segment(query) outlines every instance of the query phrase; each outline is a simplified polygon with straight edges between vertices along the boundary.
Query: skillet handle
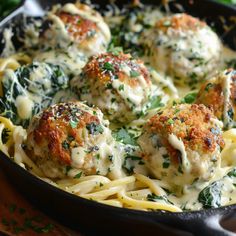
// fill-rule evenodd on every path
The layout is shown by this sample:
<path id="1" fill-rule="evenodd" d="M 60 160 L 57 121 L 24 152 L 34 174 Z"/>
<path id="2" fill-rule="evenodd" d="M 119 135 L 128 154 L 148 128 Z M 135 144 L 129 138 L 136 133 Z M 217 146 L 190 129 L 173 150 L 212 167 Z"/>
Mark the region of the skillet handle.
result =
<path id="1" fill-rule="evenodd" d="M 189 231 L 194 235 L 209 236 L 207 235 L 222 236 L 236 236 L 236 209 L 234 209 L 233 212 L 224 214 L 225 215 L 220 215 L 220 214 L 207 217 L 199 218 L 193 220 L 188 228 Z M 234 232 L 227 230 L 229 229 L 224 228 L 225 226 L 230 229 L 234 230 Z"/>

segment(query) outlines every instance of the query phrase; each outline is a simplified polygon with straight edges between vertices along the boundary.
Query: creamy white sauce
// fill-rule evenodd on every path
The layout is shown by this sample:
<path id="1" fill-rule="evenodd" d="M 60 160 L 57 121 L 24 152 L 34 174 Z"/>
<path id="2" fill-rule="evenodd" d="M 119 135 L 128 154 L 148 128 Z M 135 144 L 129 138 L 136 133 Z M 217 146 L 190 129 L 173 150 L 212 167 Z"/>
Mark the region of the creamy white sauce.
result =
<path id="1" fill-rule="evenodd" d="M 168 138 L 169 143 L 173 146 L 172 147 L 180 151 L 181 152 L 182 164 L 183 168 L 186 173 L 189 173 L 191 170 L 191 164 L 188 159 L 184 144 L 182 140 L 180 139 L 175 135 L 174 134 L 170 134 Z"/>
<path id="2" fill-rule="evenodd" d="M 196 34 L 189 35 L 186 41 L 176 41 L 176 35 L 171 31 L 167 33 L 173 36 L 170 41 L 163 34 L 162 38 L 167 44 L 176 45 L 177 49 L 170 61 L 166 62 L 166 52 L 164 47 L 160 47 L 158 51 L 158 56 L 153 59 L 152 63 L 157 66 L 158 73 L 155 70 L 151 71 L 152 81 L 156 88 L 152 88 L 156 94 L 160 95 L 166 99 L 166 103 L 175 99 L 184 97 L 191 89 L 187 87 L 175 86 L 171 77 L 167 77 L 159 71 L 166 71 L 170 63 L 179 66 L 180 73 L 185 74 L 190 71 L 200 74 L 204 73 L 200 67 L 193 68 L 186 59 L 189 55 L 188 49 L 190 45 L 195 53 L 200 53 L 207 61 L 213 54 L 217 59 L 219 52 L 221 56 L 219 64 L 214 71 L 225 68 L 225 62 L 236 58 L 236 52 L 224 47 L 220 50 L 218 38 L 212 36 L 208 29 L 204 29 Z M 119 145 L 109 138 L 111 134 L 106 128 L 101 138 L 98 143 L 100 159 L 94 160 L 86 164 L 87 147 L 79 147 L 73 148 L 71 154 L 72 166 L 74 167 L 72 176 L 85 167 L 87 168 L 96 167 L 100 174 L 107 175 L 113 179 L 118 179 L 125 175 L 122 169 L 123 159 L 125 153 L 124 148 Z M 68 47 L 68 43 L 73 40 L 67 33 L 64 23 L 52 12 L 48 14 L 48 18 L 54 22 L 52 26 L 54 31 L 47 33 L 47 37 L 51 40 L 59 40 L 61 46 L 65 47 L 68 54 L 58 53 L 55 49 L 48 52 L 36 52 L 34 60 L 44 61 L 59 65 L 68 73 L 72 72 L 74 75 L 78 75 L 85 64 L 89 53 L 78 51 L 75 45 Z M 221 181 L 223 185 L 222 190 L 221 205 L 236 204 L 236 180 L 225 176 L 230 169 L 229 166 L 221 169 L 208 181 L 197 181 L 191 185 L 186 185 L 183 190 L 183 195 L 177 197 L 172 194 L 168 196 L 169 200 L 181 207 L 192 210 L 198 210 L 202 208 L 202 204 L 198 200 L 198 195 L 200 191 L 214 181 Z M 107 25 L 99 15 L 94 15 L 92 11 L 84 11 L 76 7 L 72 4 L 67 4 L 63 7 L 63 11 L 73 14 L 77 14 L 96 23 L 101 32 L 100 38 L 88 47 L 92 54 L 105 51 L 107 45 L 111 38 L 110 31 Z M 146 85 L 145 79 L 141 76 L 136 77 L 141 85 L 136 88 L 131 88 L 124 84 L 124 90 L 119 90 L 120 85 L 123 85 L 120 81 L 114 80 L 112 84 L 122 98 L 130 100 L 135 107 L 140 109 L 143 97 L 147 96 L 148 91 L 142 88 Z M 23 119 L 27 119 L 31 117 L 34 102 L 40 103 L 43 97 L 39 95 L 32 95 L 26 91 L 25 94 L 18 96 L 15 101 L 19 116 Z M 190 162 L 189 162 L 183 141 L 173 134 L 170 134 L 168 140 L 173 147 L 181 152 L 184 171 L 190 174 L 192 167 Z M 160 147 L 158 154 L 153 149 L 153 143 L 156 143 L 158 137 L 152 137 L 147 143 L 143 139 L 143 145 L 152 152 L 153 163 L 159 166 L 163 159 L 163 155 L 167 154 L 166 148 Z M 2 55 L 7 57 L 15 51 L 11 41 L 12 31 L 8 30 L 3 33 L 6 44 Z M 153 26 L 157 19 L 162 17 L 164 14 L 157 9 L 148 10 L 144 17 L 146 22 Z M 45 73 L 42 68 L 38 68 L 32 74 L 30 80 L 37 81 L 41 78 L 45 86 L 49 90 L 51 86 L 50 80 L 41 76 Z M 236 147 L 232 148 L 233 143 L 229 141 L 225 155 L 233 157 L 224 165 L 229 165 L 236 166 Z M 227 121 L 228 117 L 226 114 L 230 96 L 230 84 L 229 75 L 224 84 L 225 98 L 225 105 L 224 116 Z M 41 168 L 52 176 L 58 176 L 58 167 L 53 162 L 49 162 Z M 60 91 L 54 101 L 61 99 L 69 100 L 77 98 L 69 91 Z M 134 169 L 135 173 L 149 174 L 146 166 L 136 165 Z M 129 23 L 131 29 L 135 32 L 140 32 L 143 25 L 134 23 L 134 19 Z M 198 42 L 191 39 L 196 38 L 202 38 L 202 43 L 211 46 L 202 51 L 199 48 Z M 112 17 L 108 15 L 112 19 L 106 19 L 112 24 L 117 24 L 124 17 Z M 9 77 L 17 83 L 17 79 L 12 71 L 10 70 L 5 72 L 5 76 Z M 111 101 L 112 95 L 108 95 L 101 101 L 101 106 Z M 32 29 L 30 34 L 34 35 L 33 39 L 34 43 L 38 40 L 39 34 Z M 109 107 L 116 111 L 123 105 L 114 103 Z M 130 77 L 130 68 L 123 65 L 122 70 Z M 152 173 L 159 173 L 161 169 L 156 169 L 152 166 L 148 166 Z M 114 159 L 111 164 L 107 157 L 113 155 Z M 83 133 L 87 142 L 89 140 L 88 133 Z M 21 162 L 20 156 L 16 156 L 16 162 Z M 168 88 L 168 92 L 162 90 L 163 85 Z M 23 141 L 16 137 L 14 138 L 19 140 L 16 145 Z M 202 163 L 202 168 L 206 169 L 205 163 Z M 96 44 L 106 44 L 99 47 Z M 217 120 L 213 120 L 214 123 L 218 122 L 222 123 Z M 186 36 L 182 31 L 182 37 Z M 147 121 L 139 121 L 142 124 Z M 137 38 L 133 40 L 137 43 Z M 208 67 L 206 71 L 211 71 Z M 211 77 L 210 73 L 207 77 Z"/>

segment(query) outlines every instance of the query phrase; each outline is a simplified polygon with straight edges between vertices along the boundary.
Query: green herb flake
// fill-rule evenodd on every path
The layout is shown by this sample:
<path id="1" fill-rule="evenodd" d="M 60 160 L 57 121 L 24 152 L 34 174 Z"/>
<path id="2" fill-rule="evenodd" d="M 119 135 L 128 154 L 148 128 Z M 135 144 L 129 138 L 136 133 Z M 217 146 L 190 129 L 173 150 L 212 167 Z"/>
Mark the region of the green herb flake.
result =
<path id="1" fill-rule="evenodd" d="M 162 166 L 164 169 L 169 168 L 170 164 L 170 159 L 169 155 L 165 154 L 164 156 L 163 154 L 163 161 Z"/>
<path id="2" fill-rule="evenodd" d="M 130 75 L 133 79 L 133 77 L 137 77 L 141 74 L 137 71 L 133 70 L 130 71 Z"/>
<path id="3" fill-rule="evenodd" d="M 119 91 L 123 91 L 124 89 L 124 85 L 122 85 L 124 84 L 120 85 L 118 89 Z"/>
<path id="4" fill-rule="evenodd" d="M 82 172 L 80 172 L 74 176 L 74 179 L 78 179 L 82 176 Z"/>
<path id="5" fill-rule="evenodd" d="M 209 89 L 213 87 L 213 84 L 212 83 L 208 83 L 205 88 L 206 89 L 204 90 L 208 92 L 209 90 Z"/>
<path id="6" fill-rule="evenodd" d="M 159 96 L 155 96 L 151 98 L 149 102 L 149 105 L 148 110 L 151 110 L 157 108 L 165 106 L 163 105 L 165 104 L 161 103 L 161 97 Z"/>
<path id="7" fill-rule="evenodd" d="M 102 126 L 99 124 L 97 124 L 94 122 L 91 123 L 86 125 L 86 127 L 89 132 L 89 134 L 95 135 L 102 134 L 104 130 Z"/>
<path id="8" fill-rule="evenodd" d="M 122 51 L 123 53 L 123 51 L 122 47 L 114 47 L 114 46 L 112 43 L 109 47 L 108 52 L 112 53 L 113 55 L 118 56 Z"/>
<path id="9" fill-rule="evenodd" d="M 167 120 L 167 123 L 171 125 L 174 124 L 174 120 L 170 118 L 170 119 Z"/>
<path id="10" fill-rule="evenodd" d="M 111 63 L 107 62 L 105 62 L 103 66 L 103 70 L 112 71 L 114 71 L 114 67 Z"/>
<path id="11" fill-rule="evenodd" d="M 198 93 L 192 92 L 194 93 L 190 93 L 185 96 L 181 101 L 183 103 L 191 104 L 195 101 L 197 94 Z"/>
<path id="12" fill-rule="evenodd" d="M 119 132 L 115 132 L 114 131 L 113 136 L 116 140 L 116 141 L 121 142 L 125 144 L 127 144 L 135 146 L 137 145 L 136 140 L 134 137 L 134 135 L 129 133 L 128 132 L 126 129 L 122 128 L 117 131 Z"/>
<path id="13" fill-rule="evenodd" d="M 66 150 L 68 150 L 70 147 L 69 143 L 65 140 L 62 142 L 62 147 Z"/>
<path id="14" fill-rule="evenodd" d="M 79 122 L 77 118 L 75 119 L 71 119 L 69 123 L 70 123 L 71 128 L 73 129 L 77 127 L 78 123 Z"/>
<path id="15" fill-rule="evenodd" d="M 66 167 L 65 171 L 67 176 L 68 172 L 73 168 L 70 166 L 66 166 Z"/>

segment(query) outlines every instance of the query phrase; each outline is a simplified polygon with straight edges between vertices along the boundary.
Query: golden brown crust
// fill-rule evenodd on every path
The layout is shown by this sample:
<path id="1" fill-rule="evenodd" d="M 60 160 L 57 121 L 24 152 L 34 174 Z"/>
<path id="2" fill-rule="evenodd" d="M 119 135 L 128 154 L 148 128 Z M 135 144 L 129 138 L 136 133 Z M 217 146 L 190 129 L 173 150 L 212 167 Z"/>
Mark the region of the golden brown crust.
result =
<path id="1" fill-rule="evenodd" d="M 226 75 L 219 79 L 217 77 L 204 83 L 200 89 L 200 90 L 197 96 L 196 103 L 197 104 L 203 104 L 207 106 L 208 107 L 212 107 L 214 114 L 217 118 L 223 120 L 224 104 L 225 96 L 223 91 L 224 85 L 224 79 L 225 81 L 227 75 L 225 74 L 232 72 L 233 70 L 234 69 L 229 69 L 223 73 Z M 231 76 L 230 98 L 230 103 L 231 103 L 229 107 L 233 107 L 234 111 L 236 107 L 236 73 Z M 234 114 L 234 119 L 236 118 L 236 114 Z"/>
<path id="2" fill-rule="evenodd" d="M 55 160 L 62 164 L 69 165 L 71 164 L 71 148 L 83 146 L 83 139 L 80 135 L 79 130 L 83 128 L 88 124 L 94 123 L 99 125 L 99 119 L 95 116 L 91 114 L 80 109 L 76 103 L 66 103 L 53 106 L 44 111 L 32 133 L 28 136 L 34 139 L 36 145 L 40 146 L 49 150 L 50 158 Z"/>
<path id="3" fill-rule="evenodd" d="M 74 15 L 64 12 L 58 12 L 57 15 L 63 22 L 70 36 L 72 36 L 76 41 L 81 43 L 84 42 L 90 38 L 97 31 L 97 27 L 96 23 L 90 20 L 84 18 L 79 15 Z"/>
<path id="4" fill-rule="evenodd" d="M 172 29 L 186 31 L 190 30 L 195 31 L 200 28 L 205 26 L 206 24 L 207 23 L 203 22 L 196 18 L 191 16 L 184 13 L 182 14 L 177 14 L 171 17 L 165 17 L 161 19 L 156 23 L 156 27 L 161 30 L 165 32 L 167 31 L 170 26 Z"/>
<path id="5" fill-rule="evenodd" d="M 92 79 L 97 79 L 101 84 L 106 84 L 114 79 L 118 79 L 131 87 L 136 87 L 139 83 L 138 79 L 134 77 L 135 78 L 130 78 L 122 69 L 122 65 L 128 66 L 131 70 L 135 71 L 137 75 L 142 75 L 149 86 L 151 82 L 150 80 L 150 76 L 148 71 L 141 60 L 134 60 L 130 54 L 118 53 L 120 54 L 115 55 L 112 53 L 105 53 L 97 56 L 93 56 L 84 68 L 83 73 L 87 78 Z M 110 69 L 108 68 L 110 65 Z"/>
<path id="6" fill-rule="evenodd" d="M 215 151 L 218 145 L 219 146 L 223 147 L 224 143 L 219 129 L 210 123 L 211 118 L 214 118 L 212 111 L 203 105 L 197 105 L 195 104 L 191 105 L 183 104 L 167 109 L 160 113 L 152 117 L 148 123 L 146 128 L 150 129 L 152 133 L 156 133 L 161 135 L 162 140 L 163 144 L 167 149 L 170 155 L 173 159 L 173 162 L 177 164 L 179 160 L 179 151 L 175 149 L 169 144 L 168 139 L 169 134 L 173 134 L 183 141 L 185 147 L 191 150 L 200 150 L 204 153 L 211 153 Z"/>

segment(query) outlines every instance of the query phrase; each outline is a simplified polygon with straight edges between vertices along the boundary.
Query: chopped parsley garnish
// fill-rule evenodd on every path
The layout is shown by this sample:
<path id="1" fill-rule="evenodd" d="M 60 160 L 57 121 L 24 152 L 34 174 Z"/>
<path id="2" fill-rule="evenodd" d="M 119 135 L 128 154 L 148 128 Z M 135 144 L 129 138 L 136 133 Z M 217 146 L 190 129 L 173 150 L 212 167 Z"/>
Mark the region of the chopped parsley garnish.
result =
<path id="1" fill-rule="evenodd" d="M 73 168 L 70 166 L 66 166 L 66 167 L 65 171 L 67 176 L 68 172 Z"/>
<path id="2" fill-rule="evenodd" d="M 197 94 L 198 93 L 192 92 L 194 93 L 190 93 L 185 96 L 181 101 L 183 103 L 191 104 L 195 101 Z"/>
<path id="3" fill-rule="evenodd" d="M 133 77 L 137 77 L 141 74 L 137 71 L 131 70 L 130 72 L 130 76 Z"/>
<path id="4" fill-rule="evenodd" d="M 102 134 L 104 130 L 103 131 L 103 127 L 99 124 L 97 124 L 94 122 L 91 123 L 86 125 L 86 127 L 89 132 L 89 134 L 96 135 L 100 133 L 101 134 Z"/>
<path id="5" fill-rule="evenodd" d="M 148 110 L 151 110 L 159 107 L 163 107 L 164 105 L 165 104 L 161 103 L 161 97 L 159 96 L 155 96 L 151 98 L 149 104 Z"/>
<path id="6" fill-rule="evenodd" d="M 62 147 L 67 150 L 71 147 L 70 146 L 69 144 L 65 139 L 62 143 Z"/>
<path id="7" fill-rule="evenodd" d="M 105 62 L 103 66 L 103 70 L 112 71 L 114 71 L 114 67 L 111 63 L 107 62 Z"/>
<path id="8" fill-rule="evenodd" d="M 122 47 L 114 47 L 114 46 L 112 43 L 110 46 L 109 44 L 108 52 L 112 53 L 113 55 L 118 56 L 122 51 L 123 53 L 123 51 Z"/>
<path id="9" fill-rule="evenodd" d="M 164 160 L 163 161 L 162 167 L 166 169 L 167 168 L 170 166 L 170 158 L 168 154 L 164 154 L 163 157 Z"/>
<path id="10" fill-rule="evenodd" d="M 107 89 L 112 89 L 113 87 L 111 83 L 108 83 L 106 86 Z"/>
<path id="11" fill-rule="evenodd" d="M 82 176 L 82 172 L 79 173 L 74 176 L 74 179 L 78 179 Z"/>
<path id="12" fill-rule="evenodd" d="M 210 88 L 212 88 L 214 85 L 212 83 L 208 83 L 205 88 L 205 92 L 206 90 L 208 92 Z"/>
<path id="13" fill-rule="evenodd" d="M 124 85 L 122 85 L 124 84 L 120 85 L 118 89 L 119 91 L 123 91 L 124 89 Z"/>
<path id="14" fill-rule="evenodd" d="M 136 140 L 137 139 L 135 139 L 133 134 L 129 133 L 128 132 L 126 129 L 122 128 L 119 130 L 117 131 L 119 132 L 115 132 L 114 131 L 113 136 L 116 140 L 116 141 L 121 142 L 125 144 L 127 144 L 135 146 L 137 145 Z"/>
<path id="15" fill-rule="evenodd" d="M 174 124 L 174 120 L 170 118 L 170 119 L 167 120 L 167 123 L 171 125 Z"/>
<path id="16" fill-rule="evenodd" d="M 77 127 L 79 121 L 76 117 L 76 119 L 71 119 L 69 123 L 70 123 L 71 128 L 73 128 L 73 129 Z"/>

